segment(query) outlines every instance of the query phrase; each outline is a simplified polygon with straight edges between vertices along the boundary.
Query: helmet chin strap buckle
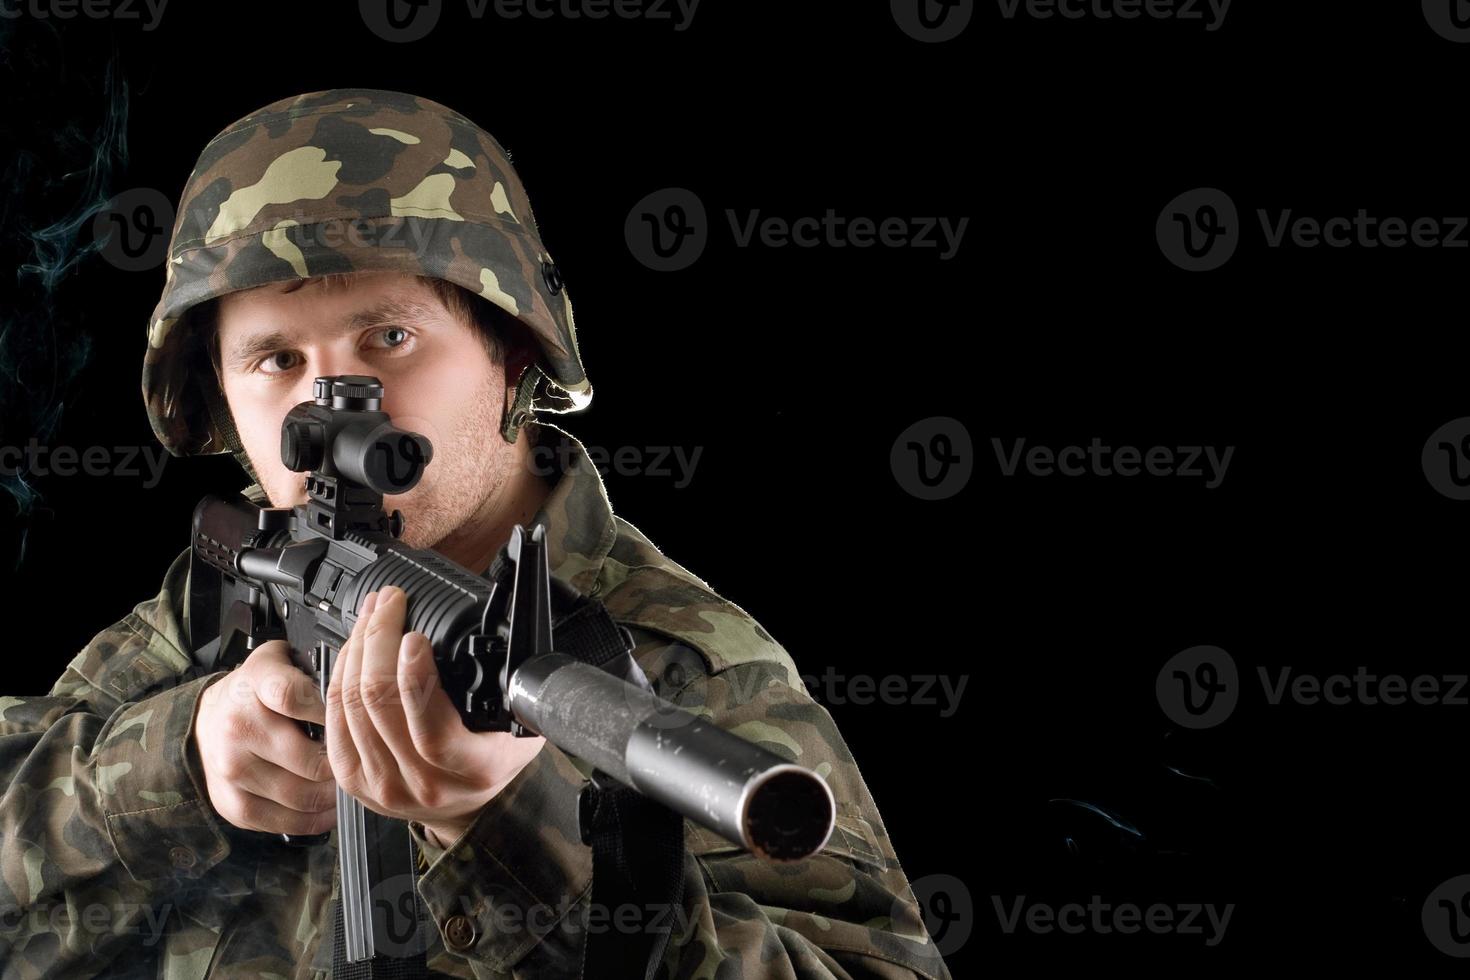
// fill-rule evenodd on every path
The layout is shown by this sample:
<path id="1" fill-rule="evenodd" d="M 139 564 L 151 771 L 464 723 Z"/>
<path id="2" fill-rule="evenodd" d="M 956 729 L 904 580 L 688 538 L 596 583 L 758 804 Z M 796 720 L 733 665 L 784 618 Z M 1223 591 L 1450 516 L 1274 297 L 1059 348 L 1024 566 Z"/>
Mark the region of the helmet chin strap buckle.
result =
<path id="1" fill-rule="evenodd" d="M 520 427 L 534 420 L 532 407 L 535 391 L 543 375 L 538 365 L 530 363 L 521 374 L 515 389 L 516 393 L 514 401 L 508 411 L 504 412 L 501 430 L 502 437 L 508 444 L 515 444 Z"/>

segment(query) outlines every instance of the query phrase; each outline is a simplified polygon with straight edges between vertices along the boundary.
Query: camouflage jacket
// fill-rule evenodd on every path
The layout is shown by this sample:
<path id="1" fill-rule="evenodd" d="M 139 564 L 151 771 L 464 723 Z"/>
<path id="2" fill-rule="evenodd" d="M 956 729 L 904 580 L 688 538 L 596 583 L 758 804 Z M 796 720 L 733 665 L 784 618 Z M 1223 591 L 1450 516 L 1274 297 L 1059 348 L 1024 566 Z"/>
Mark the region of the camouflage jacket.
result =
<path id="1" fill-rule="evenodd" d="M 329 844 L 297 850 L 229 825 L 212 810 L 191 733 L 200 692 L 223 673 L 204 674 L 190 656 L 187 549 L 172 562 L 160 592 L 88 643 L 45 697 L 0 697 L 0 759 L 7 785 L 0 809 L 0 956 L 4 977 L 74 976 L 322 978 L 331 973 L 332 901 L 337 895 L 336 834 Z M 773 866 L 686 820 L 683 907 L 674 912 L 664 960 L 668 977 L 946 978 L 950 975 L 924 928 L 920 911 L 868 789 L 827 711 L 809 696 L 788 653 L 744 611 L 665 556 L 637 528 L 613 514 L 600 476 L 579 440 L 544 423 L 538 435 L 562 441 L 564 467 L 536 520 L 547 523 L 553 574 L 598 597 L 639 642 L 633 653 L 660 695 L 825 776 L 837 802 L 836 828 L 823 852 L 800 863 Z M 446 976 L 560 978 L 581 976 L 592 874 L 591 850 L 577 836 L 575 802 L 586 768 L 548 743 L 447 851 L 428 843 L 419 824 L 409 824 L 423 856 L 418 887 L 435 924 L 428 968 Z"/>

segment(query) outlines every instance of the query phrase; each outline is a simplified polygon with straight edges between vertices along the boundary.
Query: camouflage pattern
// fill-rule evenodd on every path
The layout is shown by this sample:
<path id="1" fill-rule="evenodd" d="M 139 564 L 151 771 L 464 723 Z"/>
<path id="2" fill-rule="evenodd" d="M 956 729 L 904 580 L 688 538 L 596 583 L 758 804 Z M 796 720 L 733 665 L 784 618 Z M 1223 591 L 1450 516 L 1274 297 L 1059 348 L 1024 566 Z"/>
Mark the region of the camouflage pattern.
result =
<path id="1" fill-rule="evenodd" d="M 215 421 L 200 385 L 216 386 L 206 363 L 200 372 L 198 339 L 190 334 L 187 310 L 209 299 L 270 283 L 336 273 L 388 271 L 430 276 L 456 283 L 517 318 L 540 343 L 539 367 L 548 379 L 532 407 L 557 413 L 587 406 L 593 390 L 580 361 L 571 302 L 539 233 L 524 187 L 501 144 L 474 123 L 436 102 L 402 93 L 368 89 L 336 89 L 286 98 L 259 109 L 221 131 L 204 149 L 182 193 L 168 253 L 163 294 L 150 318 L 142 390 L 155 435 L 174 456 L 237 452 L 233 434 Z M 530 373 L 520 379 L 535 387 L 539 372 Z"/>
<path id="2" fill-rule="evenodd" d="M 171 565 L 160 593 L 89 643 L 46 697 L 0 698 L 0 763 L 10 787 L 0 808 L 0 951 L 5 977 L 82 976 L 324 978 L 329 974 L 333 899 L 337 893 L 335 842 L 301 851 L 228 825 L 208 806 L 198 754 L 188 751 L 199 692 L 224 674 L 200 675 L 189 656 L 187 550 Z M 660 552 L 638 529 L 613 513 L 602 481 L 580 441 L 554 426 L 533 423 L 527 431 L 567 462 L 535 520 L 547 523 L 553 574 L 600 598 L 637 641 L 635 656 L 660 695 L 824 776 L 838 804 L 836 828 L 824 851 L 804 861 L 772 865 L 687 821 L 683 904 L 656 923 L 672 929 L 661 978 L 949 978 L 949 972 L 924 928 L 919 908 L 868 788 L 828 712 L 810 697 L 789 654 L 748 614 Z M 576 797 L 587 776 L 584 764 L 548 744 L 447 850 L 429 844 L 417 822 L 409 825 L 423 853 L 418 888 L 436 924 L 428 966 L 440 976 L 577 978 L 587 929 L 608 927 L 610 913 L 589 909 L 592 861 L 576 830 Z"/>

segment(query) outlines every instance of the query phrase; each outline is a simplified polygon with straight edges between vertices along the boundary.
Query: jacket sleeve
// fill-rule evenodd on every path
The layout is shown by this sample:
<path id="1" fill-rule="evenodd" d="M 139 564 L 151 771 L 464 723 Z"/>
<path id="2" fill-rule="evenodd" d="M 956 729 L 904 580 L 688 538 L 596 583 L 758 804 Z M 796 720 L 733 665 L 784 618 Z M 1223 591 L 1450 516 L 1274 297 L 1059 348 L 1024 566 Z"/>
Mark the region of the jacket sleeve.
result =
<path id="1" fill-rule="evenodd" d="M 803 861 L 774 866 L 687 820 L 683 901 L 666 919 L 671 932 L 660 975 L 675 978 L 734 976 L 948 980 L 950 975 L 924 925 L 920 910 L 858 769 L 827 711 L 790 680 L 783 665 L 762 661 L 731 666 L 713 675 L 697 670 L 682 687 L 654 681 L 661 696 L 824 776 L 837 802 L 836 826 L 825 849 Z M 549 743 L 446 851 L 428 842 L 419 823 L 409 825 L 425 859 L 419 887 L 447 948 L 466 958 L 477 977 L 579 977 L 585 930 L 614 920 L 589 907 L 593 860 L 577 834 L 576 804 L 585 768 Z M 698 655 L 677 643 L 635 652 L 651 678 L 671 676 L 670 663 L 695 664 Z"/>
<path id="2" fill-rule="evenodd" d="M 154 954 L 178 893 L 226 857 L 230 845 L 207 798 L 200 759 L 188 736 L 202 689 L 224 674 L 198 675 L 187 652 L 181 610 L 188 569 L 187 550 L 172 563 L 160 593 L 96 636 L 79 652 L 45 697 L 0 697 L 0 767 L 5 787 L 0 806 L 0 958 L 9 977 L 112 974 Z"/>

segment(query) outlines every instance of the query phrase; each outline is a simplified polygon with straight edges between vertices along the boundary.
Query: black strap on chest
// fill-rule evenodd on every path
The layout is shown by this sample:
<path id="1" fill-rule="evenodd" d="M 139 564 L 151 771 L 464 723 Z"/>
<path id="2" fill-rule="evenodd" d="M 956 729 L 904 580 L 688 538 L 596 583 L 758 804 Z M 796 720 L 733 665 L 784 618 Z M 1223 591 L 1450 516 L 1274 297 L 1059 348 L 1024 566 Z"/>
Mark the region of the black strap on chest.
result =
<path id="1" fill-rule="evenodd" d="M 682 902 L 684 859 L 683 818 L 676 812 L 595 770 L 591 781 L 583 787 L 578 803 L 578 823 L 583 843 L 590 844 L 593 854 L 593 884 L 586 926 L 582 978 L 654 978 Z M 583 598 L 554 630 L 556 647 L 651 693 L 652 686 L 632 655 L 634 640 L 625 628 L 616 625 L 600 602 Z"/>

